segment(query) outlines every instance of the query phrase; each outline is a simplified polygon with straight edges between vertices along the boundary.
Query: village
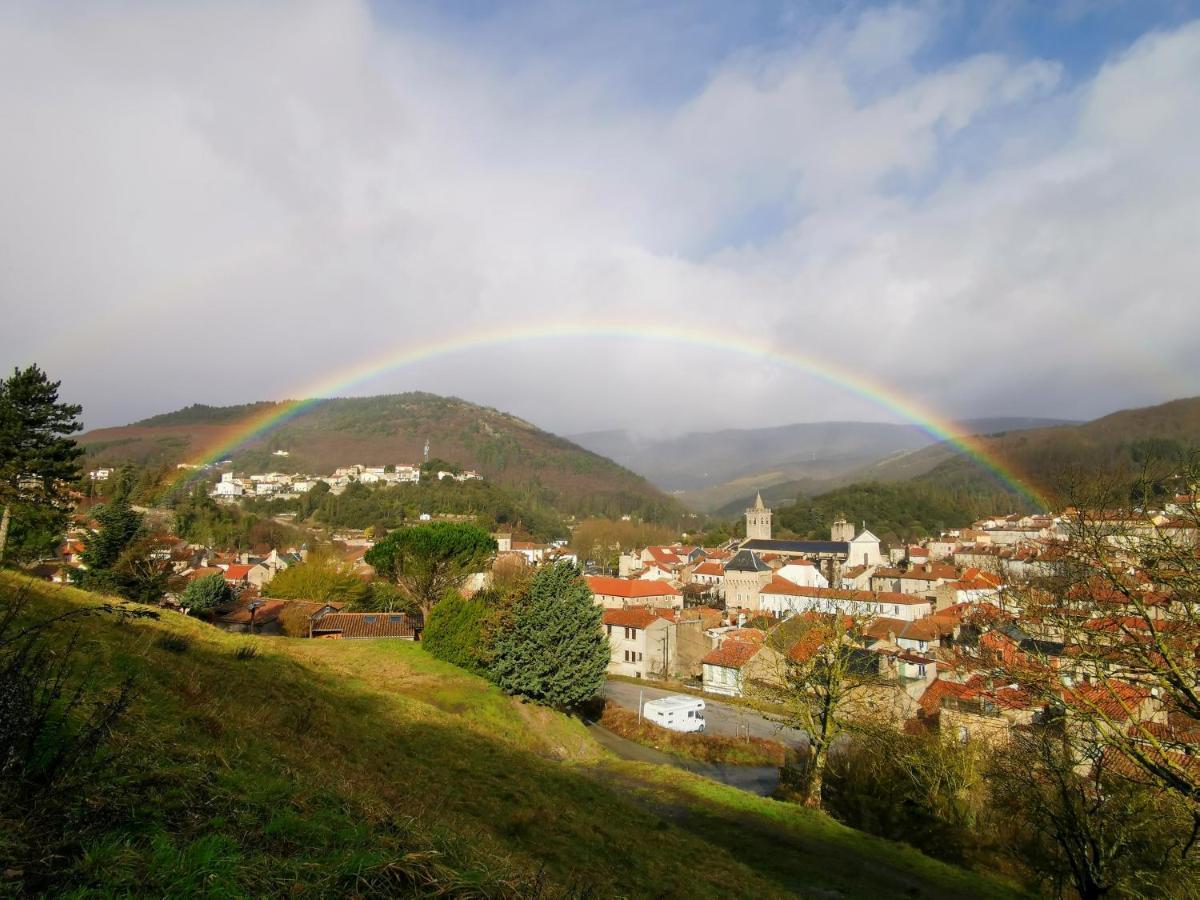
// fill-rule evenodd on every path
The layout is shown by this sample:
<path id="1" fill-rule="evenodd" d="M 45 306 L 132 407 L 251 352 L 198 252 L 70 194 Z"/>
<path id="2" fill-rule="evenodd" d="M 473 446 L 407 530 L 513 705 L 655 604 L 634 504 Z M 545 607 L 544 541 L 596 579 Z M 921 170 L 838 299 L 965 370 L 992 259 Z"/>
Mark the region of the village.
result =
<path id="1" fill-rule="evenodd" d="M 1123 671 L 1097 672 L 1090 655 L 1079 653 L 1079 634 L 1120 636 L 1130 628 L 1154 628 L 1129 610 L 1130 601 L 1098 587 L 1093 596 L 1076 591 L 1072 599 L 1077 634 L 1067 635 L 1060 619 L 1028 611 L 1028 584 L 1058 574 L 1072 533 L 1070 513 L 997 516 L 905 546 L 885 548 L 871 531 L 843 520 L 831 522 L 829 540 L 775 539 L 773 514 L 760 497 L 745 513 L 745 536 L 710 548 L 681 543 L 624 549 L 614 571 L 576 557 L 566 540 L 540 544 L 497 531 L 491 567 L 467 574 L 460 587 L 466 597 L 489 586 L 497 566 L 533 569 L 562 561 L 578 566 L 597 606 L 610 649 L 609 677 L 643 681 L 728 702 L 751 700 L 761 707 L 786 686 L 787 667 L 814 649 L 811 640 L 789 638 L 789 621 L 841 619 L 870 682 L 871 710 L 900 729 L 912 724 L 945 730 L 962 742 L 999 739 L 1046 716 L 1046 705 L 1017 681 L 997 681 L 997 661 L 1008 672 L 1022 659 L 1049 668 L 1064 686 L 1129 700 L 1117 706 L 1116 718 L 1170 725 L 1172 711 Z M 306 560 L 307 547 L 223 551 L 160 535 L 153 556 L 170 565 L 176 587 L 219 574 L 237 601 L 212 613 L 213 625 L 229 631 L 330 639 L 420 639 L 424 623 L 417 613 L 348 610 L 345 603 L 271 597 L 271 582 L 281 572 Z M 1196 501 L 1182 495 L 1159 511 L 1112 523 L 1114 552 L 1125 555 L 1135 576 L 1139 536 L 1169 534 L 1179 541 L 1195 541 L 1195 528 L 1177 517 Z M 228 500 L 246 493 L 310 489 L 314 479 L 226 474 L 214 485 L 213 497 Z M 377 575 L 365 558 L 375 540 L 361 533 L 335 534 L 330 546 L 337 565 L 368 583 Z M 334 490 L 354 481 L 400 483 L 420 478 L 419 467 L 354 465 L 321 479 Z M 56 557 L 33 570 L 56 583 L 70 582 L 70 570 L 81 565 L 83 537 L 78 533 L 64 540 Z M 1152 610 L 1159 587 L 1151 579 L 1135 583 Z M 480 478 L 479 474 L 438 472 L 438 478 Z M 164 603 L 177 606 L 178 591 L 168 594 Z"/>
<path id="2" fill-rule="evenodd" d="M 341 494 L 351 484 L 380 485 L 415 484 L 421 482 L 421 465 L 405 464 L 374 466 L 356 464 L 337 468 L 331 475 L 324 476 L 276 471 L 250 474 L 223 471 L 209 494 L 213 499 L 235 502 L 244 498 L 262 498 L 293 499 L 312 490 L 319 484 L 326 484 L 334 495 Z M 439 470 L 429 473 L 439 481 L 446 480 L 461 482 L 483 480 L 483 476 L 473 470 L 458 471 Z M 108 481 L 115 473 L 113 468 L 100 468 L 89 471 L 88 478 L 94 482 Z M 179 468 L 193 469 L 200 467 L 181 463 Z M 287 456 L 289 451 L 274 451 L 275 456 Z"/>

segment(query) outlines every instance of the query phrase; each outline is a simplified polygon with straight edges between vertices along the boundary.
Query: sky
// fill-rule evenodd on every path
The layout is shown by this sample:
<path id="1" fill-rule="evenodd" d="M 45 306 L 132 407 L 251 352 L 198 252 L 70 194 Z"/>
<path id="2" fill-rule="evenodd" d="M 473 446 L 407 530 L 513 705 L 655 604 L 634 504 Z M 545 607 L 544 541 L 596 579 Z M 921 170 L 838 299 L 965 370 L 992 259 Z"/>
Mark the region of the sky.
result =
<path id="1" fill-rule="evenodd" d="M 6 2 L 0 21 L 0 365 L 42 365 L 95 428 L 199 403 L 228 404 L 330 391 L 349 396 L 422 389 L 503 408 L 560 434 L 619 427 L 650 434 L 839 419 L 898 421 L 895 410 L 811 372 L 836 367 L 950 418 L 1010 415 L 1080 418 L 1200 393 L 1200 3 L 1181 0 L 929 0 L 925 2 L 467 2 Z M 343 373 L 461 336 L 557 329 L 585 333 L 471 346 L 348 382 Z M 721 345 L 752 343 L 804 362 L 800 367 Z M 701 344 L 663 337 L 673 329 L 707 336 Z"/>

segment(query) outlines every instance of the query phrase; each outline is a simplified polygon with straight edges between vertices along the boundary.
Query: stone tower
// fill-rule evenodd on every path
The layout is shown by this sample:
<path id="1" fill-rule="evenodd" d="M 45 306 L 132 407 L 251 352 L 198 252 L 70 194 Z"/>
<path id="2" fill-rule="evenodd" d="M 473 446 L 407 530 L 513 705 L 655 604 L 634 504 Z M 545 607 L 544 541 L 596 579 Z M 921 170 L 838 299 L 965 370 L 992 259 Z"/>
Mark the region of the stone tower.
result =
<path id="1" fill-rule="evenodd" d="M 853 540 L 855 535 L 855 530 L 852 524 L 846 521 L 844 517 L 840 517 L 833 524 L 831 531 L 831 541 L 838 542 L 849 542 Z"/>
<path id="2" fill-rule="evenodd" d="M 760 493 L 758 493 L 753 507 L 746 510 L 746 533 L 747 539 L 763 539 L 770 540 L 772 536 L 772 510 L 765 507 Z"/>

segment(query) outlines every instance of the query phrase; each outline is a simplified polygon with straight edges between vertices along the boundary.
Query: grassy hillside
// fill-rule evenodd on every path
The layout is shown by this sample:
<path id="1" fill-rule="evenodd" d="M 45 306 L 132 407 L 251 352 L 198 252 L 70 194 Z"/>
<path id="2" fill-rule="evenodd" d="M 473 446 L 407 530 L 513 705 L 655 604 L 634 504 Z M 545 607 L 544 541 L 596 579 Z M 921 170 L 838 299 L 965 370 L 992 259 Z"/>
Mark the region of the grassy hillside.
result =
<path id="1" fill-rule="evenodd" d="M 420 646 L 401 642 L 315 642 L 227 635 L 186 617 L 164 612 L 158 621 L 92 616 L 81 620 L 75 675 L 91 670 L 94 691 L 109 691 L 126 676 L 135 680 L 135 702 L 115 726 L 110 767 L 41 811 L 8 803 L 0 809 L 0 893 L 25 892 L 221 896 L 445 893 L 454 896 L 819 896 L 1000 897 L 1007 889 L 789 804 L 763 799 L 675 770 L 607 758 L 577 721 L 509 699 L 485 682 L 426 656 Z M 96 605 L 97 597 L 0 574 L 0 605 L 9 605 L 22 588 L 33 593 L 27 620 Z M 72 625 L 66 622 L 51 633 L 61 647 Z"/>
<path id="2" fill-rule="evenodd" d="M 432 456 L 479 471 L 529 505 L 546 505 L 566 514 L 616 516 L 633 513 L 658 522 L 678 519 L 683 507 L 639 476 L 605 458 L 508 414 L 459 400 L 425 393 L 410 393 L 363 398 L 341 398 L 322 402 L 234 453 L 235 466 L 251 470 L 285 469 L 322 474 L 352 463 L 377 465 L 420 462 L 428 438 Z M 80 438 L 94 464 L 129 462 L 156 465 L 185 461 L 237 434 L 244 423 L 266 413 L 275 403 L 227 407 L 193 406 L 126 426 L 89 431 Z M 271 455 L 275 449 L 289 450 L 285 459 Z"/>

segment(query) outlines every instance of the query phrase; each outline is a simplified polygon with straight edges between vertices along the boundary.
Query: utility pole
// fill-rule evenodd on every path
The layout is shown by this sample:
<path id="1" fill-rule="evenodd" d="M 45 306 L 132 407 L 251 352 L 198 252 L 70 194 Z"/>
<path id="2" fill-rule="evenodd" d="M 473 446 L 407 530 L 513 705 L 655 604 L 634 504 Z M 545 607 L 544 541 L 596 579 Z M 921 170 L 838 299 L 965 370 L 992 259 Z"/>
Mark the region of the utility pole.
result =
<path id="1" fill-rule="evenodd" d="M 639 689 L 638 723 L 640 725 L 642 721 L 643 700 L 644 696 L 644 689 Z"/>
<path id="2" fill-rule="evenodd" d="M 263 601 L 257 600 L 249 604 L 250 617 L 249 628 L 249 633 L 253 636 L 257 609 L 263 605 Z"/>

